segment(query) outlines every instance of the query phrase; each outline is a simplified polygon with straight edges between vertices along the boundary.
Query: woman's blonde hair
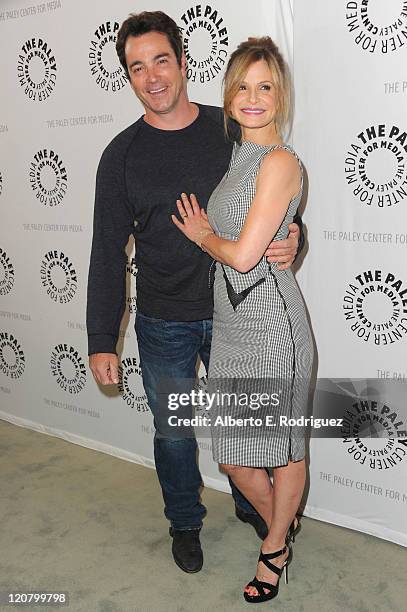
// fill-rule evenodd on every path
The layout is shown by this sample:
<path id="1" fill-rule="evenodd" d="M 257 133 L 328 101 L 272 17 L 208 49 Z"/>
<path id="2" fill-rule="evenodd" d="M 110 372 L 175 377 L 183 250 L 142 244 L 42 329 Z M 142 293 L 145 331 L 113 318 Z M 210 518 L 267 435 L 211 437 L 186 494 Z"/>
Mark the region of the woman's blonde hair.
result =
<path id="1" fill-rule="evenodd" d="M 227 134 L 229 121 L 233 118 L 230 112 L 232 100 L 238 92 L 241 84 L 245 77 L 250 66 L 260 60 L 265 60 L 271 72 L 271 79 L 275 89 L 276 111 L 274 119 L 277 131 L 280 135 L 288 121 L 290 113 L 290 82 L 288 69 L 278 48 L 270 37 L 251 38 L 240 44 L 230 57 L 223 80 L 224 100 L 223 104 L 225 127 Z"/>

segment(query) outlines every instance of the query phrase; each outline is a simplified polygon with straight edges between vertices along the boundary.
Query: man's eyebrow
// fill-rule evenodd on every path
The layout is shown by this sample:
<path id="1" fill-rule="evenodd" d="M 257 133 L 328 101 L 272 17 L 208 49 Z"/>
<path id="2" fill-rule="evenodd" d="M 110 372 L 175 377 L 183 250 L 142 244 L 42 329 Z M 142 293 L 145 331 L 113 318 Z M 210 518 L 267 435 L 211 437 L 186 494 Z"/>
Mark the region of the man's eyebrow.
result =
<path id="1" fill-rule="evenodd" d="M 170 56 L 171 55 L 167 52 L 163 53 L 161 53 L 155 56 L 154 55 L 153 61 L 156 61 L 162 58 L 165 58 Z M 131 68 L 136 65 L 141 65 L 144 63 L 140 60 L 135 60 L 127 67 Z"/>

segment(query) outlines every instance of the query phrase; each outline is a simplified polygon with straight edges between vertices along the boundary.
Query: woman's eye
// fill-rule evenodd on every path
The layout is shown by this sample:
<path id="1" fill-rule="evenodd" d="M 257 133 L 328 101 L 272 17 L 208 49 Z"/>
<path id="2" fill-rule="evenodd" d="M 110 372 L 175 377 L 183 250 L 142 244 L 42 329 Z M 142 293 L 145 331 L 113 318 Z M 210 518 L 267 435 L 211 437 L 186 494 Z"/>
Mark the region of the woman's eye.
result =
<path id="1" fill-rule="evenodd" d="M 244 85 L 240 85 L 239 90 L 243 91 L 244 90 L 246 89 L 246 86 Z"/>
<path id="2" fill-rule="evenodd" d="M 271 90 L 271 86 L 266 84 L 265 84 L 263 85 L 262 85 L 261 89 L 266 90 L 264 91 L 269 91 Z"/>

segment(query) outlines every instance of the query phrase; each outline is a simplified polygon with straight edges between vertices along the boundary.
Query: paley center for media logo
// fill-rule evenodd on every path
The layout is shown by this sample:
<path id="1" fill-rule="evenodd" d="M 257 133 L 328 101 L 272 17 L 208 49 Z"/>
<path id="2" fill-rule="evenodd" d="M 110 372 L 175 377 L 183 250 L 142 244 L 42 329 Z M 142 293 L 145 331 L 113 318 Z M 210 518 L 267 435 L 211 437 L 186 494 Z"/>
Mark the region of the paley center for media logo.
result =
<path id="1" fill-rule="evenodd" d="M 149 408 L 147 398 L 143 387 L 141 375 L 141 368 L 138 360 L 134 357 L 129 357 L 122 360 L 119 367 L 119 379 L 118 390 L 127 406 L 139 412 L 148 412 Z"/>
<path id="2" fill-rule="evenodd" d="M 103 90 L 109 92 L 117 92 L 124 88 L 128 81 L 127 77 L 117 57 L 115 46 L 117 37 L 117 33 L 120 27 L 119 23 L 115 21 L 106 21 L 97 27 L 90 42 L 88 54 L 88 61 L 92 77 L 94 77 L 96 84 Z"/>
<path id="3" fill-rule="evenodd" d="M 197 4 L 187 9 L 181 16 L 180 23 L 183 32 L 184 48 L 187 64 L 187 77 L 190 82 L 204 84 L 215 78 L 222 70 L 227 61 L 229 41 L 227 27 L 217 8 L 207 4 Z"/>
<path id="4" fill-rule="evenodd" d="M 343 297 L 342 307 L 346 323 L 353 334 L 362 341 L 381 347 L 391 345 L 404 339 L 407 334 L 407 283 L 390 270 L 373 269 L 358 273 L 349 284 Z"/>
<path id="5" fill-rule="evenodd" d="M 17 66 L 17 74 L 20 85 L 23 89 L 25 94 L 30 100 L 42 102 L 46 100 L 52 93 L 55 88 L 56 83 L 57 67 L 56 61 L 52 50 L 48 43 L 43 39 L 39 37 L 32 37 L 23 44 L 19 52 Z"/>
<path id="6" fill-rule="evenodd" d="M 41 264 L 40 275 L 42 285 L 45 289 L 48 296 L 55 302 L 60 304 L 70 302 L 75 295 L 78 287 L 78 276 L 73 264 L 67 255 L 63 251 L 53 250 L 45 254 Z"/>
<path id="7" fill-rule="evenodd" d="M 350 145 L 346 154 L 345 163 L 345 176 L 355 198 L 362 203 L 372 207 L 385 208 L 396 205 L 407 198 L 407 132 L 393 124 L 380 123 L 369 127 L 361 131 Z"/>
<path id="8" fill-rule="evenodd" d="M 71 394 L 77 394 L 85 387 L 86 381 L 86 366 L 81 356 L 75 348 L 67 344 L 61 343 L 54 347 L 51 353 L 50 364 L 51 373 L 55 378 L 57 384 L 65 391 Z"/>
<path id="9" fill-rule="evenodd" d="M 128 307 L 129 313 L 132 314 L 136 313 L 137 308 L 136 303 L 136 278 L 138 270 L 135 257 L 134 256 L 128 258 L 126 269 L 127 275 L 127 295 L 126 300 Z"/>
<path id="10" fill-rule="evenodd" d="M 30 162 L 29 175 L 30 186 L 39 202 L 45 206 L 53 207 L 59 204 L 63 199 L 66 193 L 68 185 L 68 180 L 66 168 L 59 154 L 51 149 L 44 148 L 40 150 L 33 156 L 33 160 Z"/>
<path id="11" fill-rule="evenodd" d="M 0 372 L 2 372 L 9 377 L 13 379 L 20 378 L 24 372 L 25 368 L 25 355 L 21 344 L 15 336 L 8 332 L 0 332 Z"/>
<path id="12" fill-rule="evenodd" d="M 14 283 L 15 275 L 14 268 L 10 259 L 6 252 L 0 247 L 0 295 L 4 296 L 8 294 L 12 290 Z"/>
<path id="13" fill-rule="evenodd" d="M 346 2 L 346 25 L 357 47 L 366 52 L 387 55 L 402 49 L 406 52 L 407 46 L 407 0 L 394 0 L 390 2 L 378 0 L 354 0 Z"/>
<path id="14" fill-rule="evenodd" d="M 373 470 L 386 470 L 397 466 L 407 458 L 407 436 L 406 425 L 398 411 L 391 406 L 384 403 L 367 399 L 359 400 L 351 403 L 344 413 L 342 433 L 342 441 L 349 456 L 357 463 Z"/>

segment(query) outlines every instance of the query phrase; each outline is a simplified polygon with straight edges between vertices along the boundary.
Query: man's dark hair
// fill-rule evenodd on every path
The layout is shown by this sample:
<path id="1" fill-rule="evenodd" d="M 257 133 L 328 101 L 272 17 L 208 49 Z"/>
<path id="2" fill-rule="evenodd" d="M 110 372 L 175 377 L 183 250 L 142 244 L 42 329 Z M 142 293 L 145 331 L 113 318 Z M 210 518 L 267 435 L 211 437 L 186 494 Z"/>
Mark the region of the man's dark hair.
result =
<path id="1" fill-rule="evenodd" d="M 166 35 L 171 46 L 175 54 L 179 66 L 181 66 L 181 60 L 183 49 L 183 44 L 181 30 L 173 19 L 161 11 L 149 12 L 145 11 L 138 14 L 131 14 L 122 24 L 120 29 L 117 34 L 116 49 L 120 62 L 126 73 L 129 78 L 125 55 L 125 45 L 128 37 L 133 36 L 137 37 L 150 32 L 158 32 Z"/>

